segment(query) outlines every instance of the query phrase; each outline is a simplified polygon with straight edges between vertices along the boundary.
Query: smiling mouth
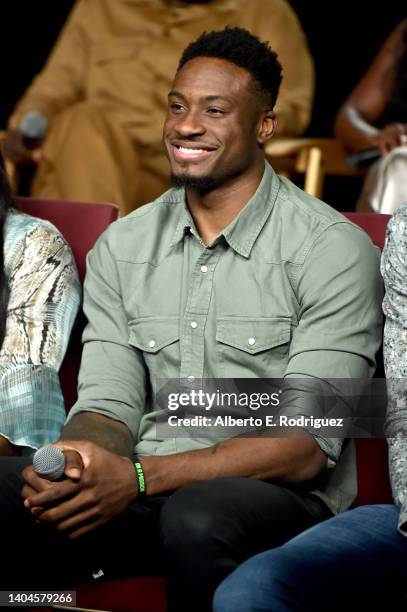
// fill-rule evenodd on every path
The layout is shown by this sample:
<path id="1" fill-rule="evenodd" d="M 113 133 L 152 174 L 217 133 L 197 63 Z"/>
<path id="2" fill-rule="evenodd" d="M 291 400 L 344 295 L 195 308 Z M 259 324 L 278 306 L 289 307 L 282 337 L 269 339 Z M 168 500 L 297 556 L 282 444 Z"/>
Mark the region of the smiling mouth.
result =
<path id="1" fill-rule="evenodd" d="M 194 148 L 190 147 L 184 147 L 180 145 L 173 145 L 174 156 L 176 160 L 184 161 L 189 160 L 197 160 L 205 158 L 209 156 L 215 149 L 203 148 L 198 147 Z"/>

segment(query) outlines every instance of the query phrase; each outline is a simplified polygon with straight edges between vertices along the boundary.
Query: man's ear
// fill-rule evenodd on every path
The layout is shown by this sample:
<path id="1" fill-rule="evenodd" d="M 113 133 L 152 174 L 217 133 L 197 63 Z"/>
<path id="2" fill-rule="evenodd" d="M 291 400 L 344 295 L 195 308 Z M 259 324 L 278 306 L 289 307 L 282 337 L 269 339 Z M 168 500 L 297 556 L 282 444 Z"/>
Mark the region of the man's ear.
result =
<path id="1" fill-rule="evenodd" d="M 272 137 L 277 125 L 277 120 L 274 110 L 268 110 L 263 112 L 259 125 L 257 137 L 258 143 L 262 145 L 268 140 Z"/>

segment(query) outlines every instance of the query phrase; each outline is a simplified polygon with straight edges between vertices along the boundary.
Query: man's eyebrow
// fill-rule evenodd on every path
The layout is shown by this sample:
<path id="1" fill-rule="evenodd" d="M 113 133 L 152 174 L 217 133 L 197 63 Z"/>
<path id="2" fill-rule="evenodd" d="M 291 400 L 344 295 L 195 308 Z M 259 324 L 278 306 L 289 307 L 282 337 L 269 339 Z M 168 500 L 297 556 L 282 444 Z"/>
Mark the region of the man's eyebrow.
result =
<path id="1" fill-rule="evenodd" d="M 204 96 L 200 99 L 207 101 L 215 101 L 219 100 L 224 101 L 229 103 L 232 101 L 227 97 L 219 95 L 207 95 L 209 96 Z M 186 100 L 185 96 L 180 92 L 175 90 L 173 90 L 169 92 L 168 97 L 177 97 Z"/>
<path id="2" fill-rule="evenodd" d="M 228 97 L 217 95 L 209 95 L 204 98 L 204 99 L 208 101 L 215 101 L 219 100 L 228 102 L 229 104 L 231 101 Z"/>
<path id="3" fill-rule="evenodd" d="M 185 97 L 182 93 L 175 90 L 173 90 L 168 93 L 168 98 L 174 96 L 182 99 L 185 100 Z"/>

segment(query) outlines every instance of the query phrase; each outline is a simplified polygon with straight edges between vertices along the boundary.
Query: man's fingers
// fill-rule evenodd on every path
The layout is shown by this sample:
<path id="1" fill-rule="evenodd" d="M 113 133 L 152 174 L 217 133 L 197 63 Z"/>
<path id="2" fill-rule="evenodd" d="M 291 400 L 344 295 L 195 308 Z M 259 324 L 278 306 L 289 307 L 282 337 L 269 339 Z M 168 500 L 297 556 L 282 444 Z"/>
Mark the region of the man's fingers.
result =
<path id="1" fill-rule="evenodd" d="M 59 483 L 54 483 L 47 489 L 27 498 L 24 505 L 31 508 L 38 506 L 49 507 L 47 506 L 53 505 L 62 501 L 68 497 L 71 497 L 77 493 L 80 489 L 78 484 L 69 480 L 58 482 Z"/>
<path id="2" fill-rule="evenodd" d="M 25 484 L 22 489 L 20 493 L 21 497 L 23 497 L 24 500 L 36 494 L 38 492 L 30 486 L 26 484 Z"/>
<path id="3" fill-rule="evenodd" d="M 10 129 L 7 133 L 3 148 L 3 152 L 5 157 L 14 163 L 20 165 L 20 164 L 24 165 L 28 163 L 32 163 L 36 161 L 32 154 L 32 150 L 28 149 L 24 144 L 24 139 L 23 135 L 19 129 Z"/>
<path id="4" fill-rule="evenodd" d="M 65 475 L 69 478 L 76 481 L 80 479 L 84 467 L 81 456 L 76 450 L 72 449 L 63 450 L 65 457 L 66 461 L 65 470 Z"/>
<path id="5" fill-rule="evenodd" d="M 69 440 L 61 440 L 53 444 L 58 448 L 62 450 L 65 454 L 68 450 L 69 451 L 77 452 L 80 456 L 83 464 L 83 468 L 87 468 L 91 461 L 91 457 L 95 448 L 98 448 L 93 444 L 87 441 Z"/>
<path id="6" fill-rule="evenodd" d="M 70 518 L 74 521 L 76 516 L 77 516 L 84 512 L 90 512 L 94 503 L 85 493 L 82 493 L 64 501 L 55 507 L 45 508 L 43 512 L 39 513 L 35 513 L 37 518 L 44 522 L 48 522 L 59 523 Z"/>
<path id="7" fill-rule="evenodd" d="M 25 468 L 22 472 L 22 478 L 25 484 L 29 485 L 34 491 L 39 492 L 44 491 L 48 489 L 53 486 L 51 482 L 37 475 L 33 469 L 31 465 Z"/>
<path id="8" fill-rule="evenodd" d="M 97 508 L 93 507 L 83 511 L 60 522 L 57 527 L 58 531 L 69 531 L 78 530 L 82 526 L 86 525 L 90 523 L 102 520 L 100 513 Z"/>

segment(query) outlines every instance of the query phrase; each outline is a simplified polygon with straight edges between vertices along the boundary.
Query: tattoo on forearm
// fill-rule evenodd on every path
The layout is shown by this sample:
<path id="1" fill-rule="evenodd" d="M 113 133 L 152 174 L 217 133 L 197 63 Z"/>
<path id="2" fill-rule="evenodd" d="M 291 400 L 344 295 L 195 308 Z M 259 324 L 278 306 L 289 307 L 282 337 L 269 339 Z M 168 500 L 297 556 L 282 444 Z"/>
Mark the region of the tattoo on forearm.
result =
<path id="1" fill-rule="evenodd" d="M 61 435 L 61 439 L 82 440 L 90 441 L 114 453 L 131 458 L 134 451 L 134 441 L 131 433 L 125 425 L 103 416 L 95 413 L 83 412 L 73 417 L 71 421 L 65 426 Z"/>

